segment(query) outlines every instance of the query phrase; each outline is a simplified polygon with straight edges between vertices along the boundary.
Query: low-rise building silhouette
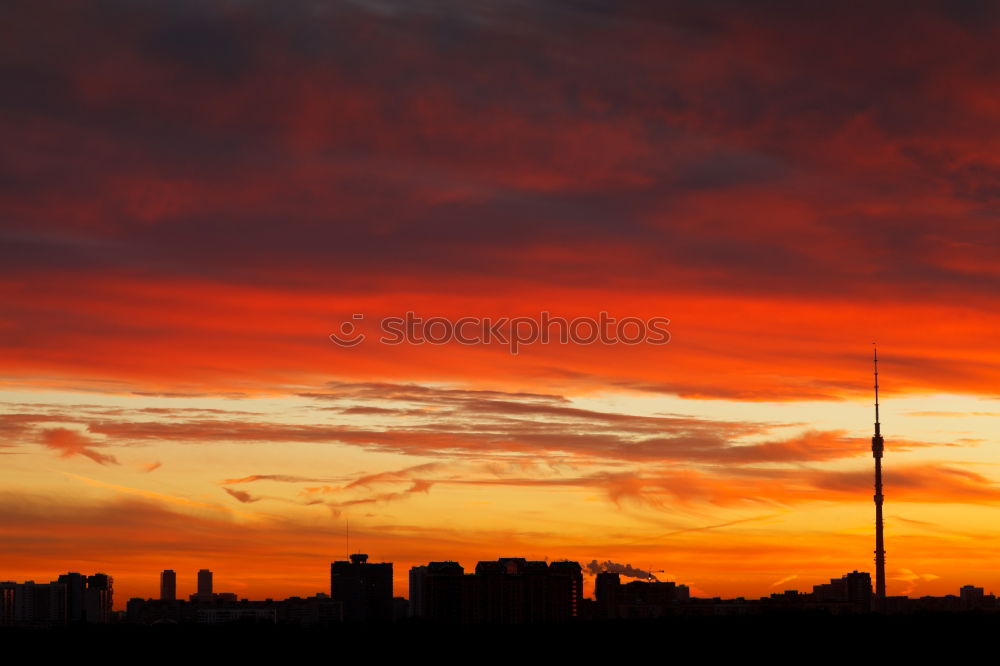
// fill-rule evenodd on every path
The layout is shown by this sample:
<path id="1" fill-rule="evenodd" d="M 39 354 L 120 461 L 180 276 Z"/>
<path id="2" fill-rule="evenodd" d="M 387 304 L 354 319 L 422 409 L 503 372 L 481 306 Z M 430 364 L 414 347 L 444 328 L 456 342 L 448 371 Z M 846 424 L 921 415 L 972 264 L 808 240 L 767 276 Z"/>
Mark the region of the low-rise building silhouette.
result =
<path id="1" fill-rule="evenodd" d="M 595 581 L 595 594 L 598 617 L 604 619 L 616 619 L 661 617 L 673 614 L 681 603 L 690 600 L 689 587 L 672 582 L 654 581 L 632 581 L 622 585 L 619 573 L 603 572 L 597 574 Z"/>

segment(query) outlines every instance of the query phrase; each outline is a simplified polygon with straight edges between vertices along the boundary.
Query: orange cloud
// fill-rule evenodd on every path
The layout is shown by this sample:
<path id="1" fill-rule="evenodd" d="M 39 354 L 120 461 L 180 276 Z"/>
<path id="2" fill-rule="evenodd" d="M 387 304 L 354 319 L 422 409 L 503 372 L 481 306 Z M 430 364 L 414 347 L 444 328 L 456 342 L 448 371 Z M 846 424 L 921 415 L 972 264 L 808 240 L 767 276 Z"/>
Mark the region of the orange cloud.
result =
<path id="1" fill-rule="evenodd" d="M 252 503 L 260 500 L 261 498 L 252 496 L 250 493 L 243 491 L 227 488 L 223 488 L 224 491 L 237 500 L 242 503 Z"/>
<path id="2" fill-rule="evenodd" d="M 59 456 L 63 458 L 79 455 L 86 457 L 101 465 L 109 464 L 118 464 L 114 456 L 95 451 L 93 447 L 102 445 L 77 431 L 66 428 L 54 428 L 41 430 L 41 443 L 45 446 L 59 452 Z"/>

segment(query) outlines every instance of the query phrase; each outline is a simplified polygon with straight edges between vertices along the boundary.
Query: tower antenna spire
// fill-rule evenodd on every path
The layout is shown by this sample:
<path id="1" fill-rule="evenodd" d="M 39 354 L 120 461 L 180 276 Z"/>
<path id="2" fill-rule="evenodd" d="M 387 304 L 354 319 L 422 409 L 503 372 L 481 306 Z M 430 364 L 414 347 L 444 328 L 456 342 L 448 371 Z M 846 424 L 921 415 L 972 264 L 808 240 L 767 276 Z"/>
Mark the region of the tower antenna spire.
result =
<path id="1" fill-rule="evenodd" d="M 874 500 L 876 513 L 875 520 L 876 533 L 875 554 L 876 573 L 875 588 L 875 610 L 882 610 L 886 592 L 885 587 L 885 555 L 883 533 L 883 502 L 881 461 L 884 449 L 884 442 L 880 430 L 878 392 L 878 369 L 877 346 L 873 342 L 874 352 L 873 360 L 874 368 L 875 416 L 874 435 L 871 440 L 873 457 L 875 462 L 875 488 Z"/>
<path id="2" fill-rule="evenodd" d="M 874 402 L 875 410 L 875 434 L 880 436 L 879 409 L 878 391 L 879 387 L 878 382 L 878 368 L 877 347 L 876 343 L 873 343 L 874 353 L 874 386 L 875 404 Z"/>

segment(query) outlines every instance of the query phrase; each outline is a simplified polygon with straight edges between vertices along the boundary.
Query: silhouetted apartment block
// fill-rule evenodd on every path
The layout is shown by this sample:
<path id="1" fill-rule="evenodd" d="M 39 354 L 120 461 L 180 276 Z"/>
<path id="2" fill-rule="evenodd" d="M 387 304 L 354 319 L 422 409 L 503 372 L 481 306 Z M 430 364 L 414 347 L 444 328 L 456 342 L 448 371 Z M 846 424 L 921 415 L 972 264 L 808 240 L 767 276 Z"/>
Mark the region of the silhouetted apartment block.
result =
<path id="1" fill-rule="evenodd" d="M 524 558 L 501 558 L 496 561 L 484 561 L 477 564 L 474 574 L 464 574 L 464 570 L 457 562 L 438 562 L 411 569 L 411 599 L 417 615 L 434 621 L 456 623 L 506 624 L 552 623 L 566 622 L 579 616 L 582 599 L 582 572 L 578 563 L 529 561 Z"/>
<path id="2" fill-rule="evenodd" d="M 165 570 L 161 572 L 160 581 L 160 600 L 168 602 L 176 601 L 176 573 L 172 570 Z"/>
<path id="3" fill-rule="evenodd" d="M 51 626 L 67 623 L 66 592 L 66 585 L 59 583 L 38 584 L 33 581 L 23 583 L 7 582 L 0 583 L 0 626 Z"/>
<path id="4" fill-rule="evenodd" d="M 425 591 L 427 571 L 429 567 L 434 564 L 433 562 L 427 565 L 414 566 L 410 568 L 408 576 L 408 597 L 410 601 L 410 614 L 414 617 L 427 617 L 428 613 L 426 608 Z"/>
<path id="5" fill-rule="evenodd" d="M 88 576 L 77 573 L 68 573 L 59 576 L 58 582 L 66 586 L 66 592 L 67 618 L 69 622 L 109 623 L 112 617 L 113 609 L 113 580 L 111 576 L 100 573 Z"/>
<path id="6" fill-rule="evenodd" d="M 813 591 L 814 602 L 819 605 L 823 605 L 830 610 L 838 610 L 838 606 L 841 606 L 840 610 L 849 610 L 855 612 L 865 612 L 871 609 L 873 594 L 873 587 L 870 573 L 854 571 L 845 575 L 838 579 L 831 579 L 829 583 L 814 586 Z"/>
<path id="7" fill-rule="evenodd" d="M 443 562 L 432 562 L 427 565 L 412 567 L 409 574 L 410 588 L 410 603 L 411 611 L 414 616 L 444 622 L 460 622 L 462 618 L 462 607 L 464 580 L 464 569 L 458 562 L 447 561 Z"/>
<path id="8" fill-rule="evenodd" d="M 100 573 L 87 577 L 87 587 L 85 605 L 86 621 L 93 623 L 110 623 L 113 616 L 113 580 L 111 576 Z"/>
<path id="9" fill-rule="evenodd" d="M 583 581 L 582 570 L 579 563 L 570 561 L 555 561 L 549 564 L 549 575 L 554 578 L 565 577 L 569 586 L 569 618 L 580 618 L 583 604 Z"/>
<path id="10" fill-rule="evenodd" d="M 572 562 L 559 563 L 554 569 L 545 561 L 528 561 L 523 558 L 501 558 L 496 561 L 478 562 L 472 581 L 468 621 L 492 624 L 557 623 L 574 619 L 579 608 L 582 588 L 582 572 L 578 563 Z"/>
<path id="11" fill-rule="evenodd" d="M 996 597 L 992 594 L 986 595 L 984 588 L 967 585 L 960 588 L 960 601 L 962 610 L 998 610 Z"/>
<path id="12" fill-rule="evenodd" d="M 15 624 L 15 612 L 17 595 L 16 595 L 19 584 L 11 580 L 6 582 L 0 582 L 0 626 L 9 626 Z"/>
<path id="13" fill-rule="evenodd" d="M 331 564 L 331 576 L 330 597 L 342 604 L 344 621 L 391 621 L 393 614 L 393 580 L 392 563 L 369 563 L 367 554 L 352 554 L 349 561 L 336 561 Z"/>
<path id="14" fill-rule="evenodd" d="M 58 576 L 58 582 L 66 586 L 67 619 L 69 622 L 76 623 L 86 621 L 85 612 L 86 576 L 79 573 L 69 573 Z"/>
<path id="15" fill-rule="evenodd" d="M 196 595 L 198 600 L 207 601 L 213 599 L 213 572 L 207 569 L 200 569 L 197 574 L 197 591 Z"/>
<path id="16" fill-rule="evenodd" d="M 198 570 L 197 577 L 197 592 L 193 594 L 189 595 L 189 601 L 203 606 L 207 606 L 237 602 L 238 598 L 236 594 L 223 592 L 218 593 L 214 592 L 214 576 L 213 572 L 207 569 Z"/>

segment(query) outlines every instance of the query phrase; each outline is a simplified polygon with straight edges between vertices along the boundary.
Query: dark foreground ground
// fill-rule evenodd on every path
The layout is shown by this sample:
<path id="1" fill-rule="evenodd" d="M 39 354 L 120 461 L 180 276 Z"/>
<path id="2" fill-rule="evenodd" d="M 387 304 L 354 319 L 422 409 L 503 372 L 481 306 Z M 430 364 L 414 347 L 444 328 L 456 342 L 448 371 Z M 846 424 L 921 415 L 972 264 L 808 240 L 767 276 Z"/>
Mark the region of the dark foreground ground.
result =
<path id="1" fill-rule="evenodd" d="M 52 656 L 61 652 L 111 661 L 201 663 L 218 660 L 255 662 L 297 660 L 383 664 L 388 661 L 446 663 L 540 660 L 559 662 L 668 663 L 696 658 L 733 660 L 826 662 L 843 660 L 866 664 L 873 656 L 895 664 L 900 659 L 927 661 L 932 652 L 950 654 L 946 662 L 963 661 L 974 653 L 1000 655 L 1000 614 L 950 613 L 897 616 L 800 614 L 745 617 L 672 618 L 643 621 L 588 622 L 555 626 L 450 626 L 405 622 L 382 626 L 338 626 L 330 628 L 235 624 L 216 626 L 183 625 L 165 626 L 114 625 L 31 629 L 0 628 L 0 641 L 9 657 L 25 647 L 30 654 Z"/>

